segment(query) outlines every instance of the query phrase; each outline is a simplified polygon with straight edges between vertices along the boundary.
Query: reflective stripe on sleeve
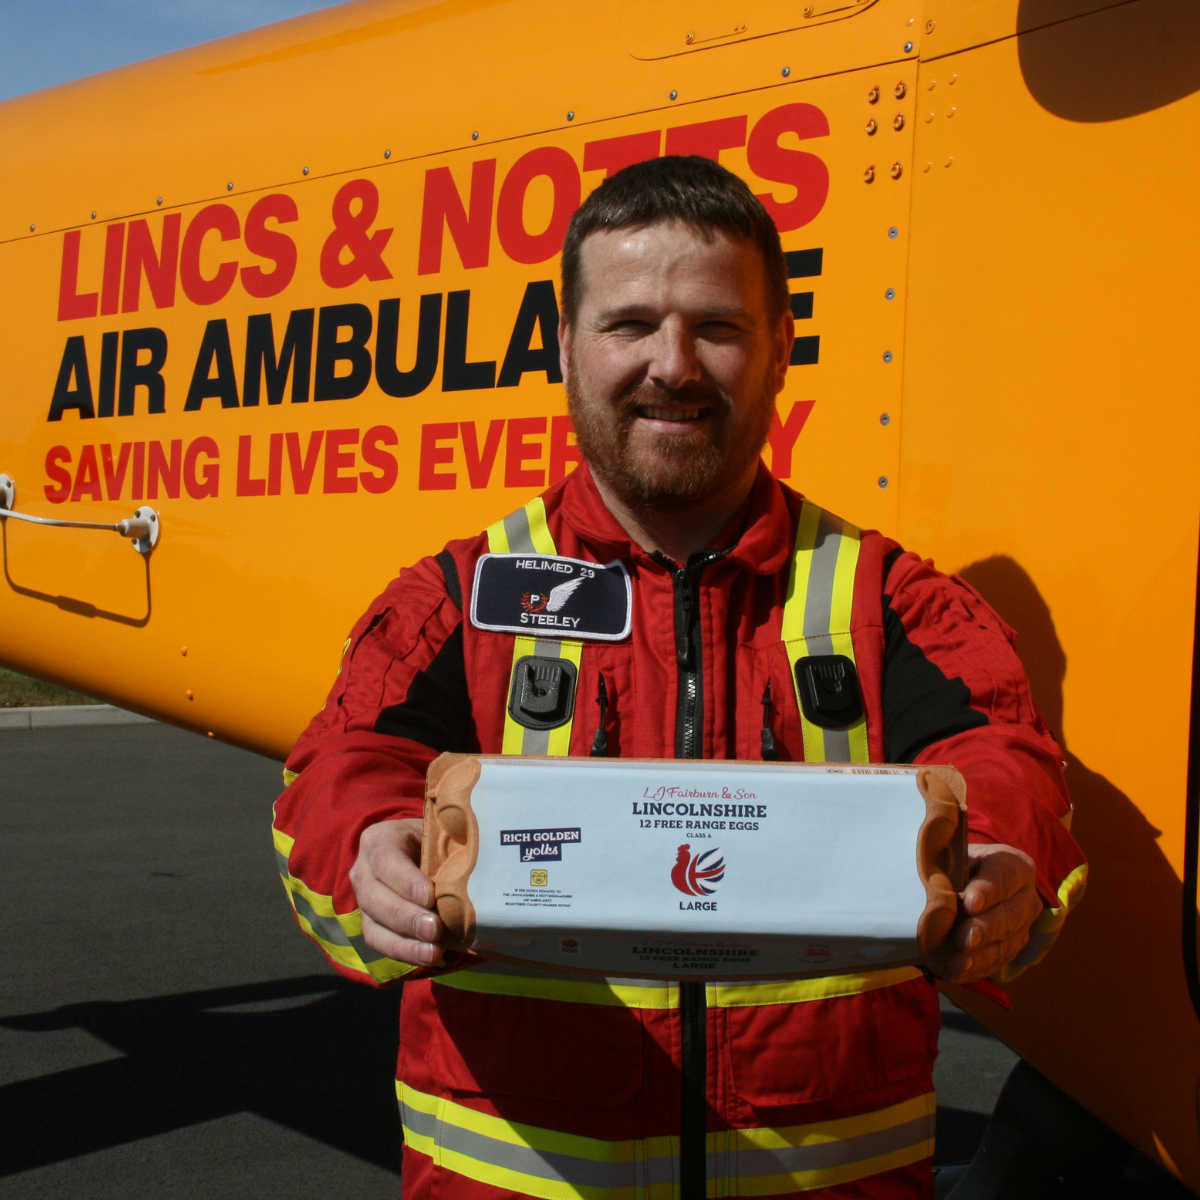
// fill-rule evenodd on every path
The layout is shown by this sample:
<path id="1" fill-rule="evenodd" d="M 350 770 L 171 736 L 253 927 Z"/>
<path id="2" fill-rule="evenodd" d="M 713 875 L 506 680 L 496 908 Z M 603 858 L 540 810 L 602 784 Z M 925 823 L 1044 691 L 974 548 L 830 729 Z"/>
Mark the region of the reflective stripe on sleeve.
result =
<path id="1" fill-rule="evenodd" d="M 677 1189 L 678 1139 L 670 1136 L 608 1141 L 516 1123 L 396 1083 L 406 1145 L 432 1158 L 437 1166 L 489 1185 L 555 1200 L 673 1200 Z M 838 1185 L 918 1161 L 932 1154 L 936 1097 L 932 1092 L 881 1110 L 842 1119 L 787 1127 L 718 1131 L 707 1134 L 709 1191 L 719 1195 L 769 1195 Z"/>
<path id="2" fill-rule="evenodd" d="M 520 553 L 557 556 L 557 548 L 549 531 L 544 503 L 539 497 L 487 528 L 489 552 L 497 554 Z M 516 721 L 507 712 L 507 695 L 502 750 L 504 755 L 566 756 L 569 751 L 574 712 L 563 725 L 547 730 L 528 729 Z M 516 635 L 508 695 L 512 695 L 512 675 L 518 661 L 527 656 L 569 659 L 578 671 L 582 653 L 582 641 Z"/>
<path id="3" fill-rule="evenodd" d="M 825 729 L 810 722 L 805 715 L 795 670 L 799 661 L 808 656 L 840 654 L 855 662 L 850 626 L 861 533 L 856 527 L 804 500 L 797 526 L 793 563 L 784 610 L 781 635 L 788 656 L 803 732 L 805 761 L 813 762 L 869 762 L 865 715 L 844 729 Z"/>
<path id="4" fill-rule="evenodd" d="M 377 982 L 386 983 L 399 979 L 418 968 L 389 959 L 370 948 L 362 937 L 362 915 L 360 910 L 342 914 L 335 912 L 332 897 L 315 892 L 289 871 L 289 859 L 295 840 L 273 827 L 273 834 L 277 864 L 287 894 L 303 931 L 312 938 L 329 958 L 348 969 L 368 975 Z"/>

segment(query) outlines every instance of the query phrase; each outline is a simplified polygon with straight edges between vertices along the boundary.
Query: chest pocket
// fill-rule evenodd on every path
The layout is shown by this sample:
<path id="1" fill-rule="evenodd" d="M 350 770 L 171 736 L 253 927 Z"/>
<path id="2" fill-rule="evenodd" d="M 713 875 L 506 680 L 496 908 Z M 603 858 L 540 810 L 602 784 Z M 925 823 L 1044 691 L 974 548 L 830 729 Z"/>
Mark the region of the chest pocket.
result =
<path id="1" fill-rule="evenodd" d="M 502 747 L 504 755 L 566 756 L 569 752 L 576 697 L 575 693 L 583 644 L 581 640 L 519 635 L 515 636 Z M 558 551 L 549 530 L 543 501 L 540 496 L 487 529 L 489 552 L 497 554 L 520 553 L 557 556 Z M 514 719 L 513 706 L 526 715 L 527 725 Z"/>
<path id="2" fill-rule="evenodd" d="M 860 529 L 804 500 L 797 526 L 792 567 L 782 621 L 782 638 L 788 658 L 802 724 L 805 762 L 869 763 L 867 732 L 850 631 L 855 579 L 861 541 Z"/>

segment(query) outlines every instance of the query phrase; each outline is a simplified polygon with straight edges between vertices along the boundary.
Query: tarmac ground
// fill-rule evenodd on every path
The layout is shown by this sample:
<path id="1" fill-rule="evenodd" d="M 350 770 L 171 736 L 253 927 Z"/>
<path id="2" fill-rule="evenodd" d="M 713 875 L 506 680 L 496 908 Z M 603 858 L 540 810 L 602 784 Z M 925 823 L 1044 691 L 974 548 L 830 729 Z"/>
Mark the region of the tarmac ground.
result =
<path id="1" fill-rule="evenodd" d="M 294 1200 L 299 1193 L 333 1200 L 398 1197 L 400 1140 L 393 1083 L 399 990 L 375 991 L 338 978 L 295 927 L 276 874 L 269 832 L 271 805 L 280 788 L 279 763 L 171 727 L 154 724 L 0 732 L 0 877 L 6 885 L 4 963 L 0 980 L 0 1199 L 87 1196 L 89 1200 L 214 1197 Z M 964 1163 L 972 1157 L 1015 1056 L 969 1017 L 945 1003 L 938 1067 L 938 1164 Z M 1190 1195 L 1158 1173 L 1120 1194 L 1158 1200 Z"/>

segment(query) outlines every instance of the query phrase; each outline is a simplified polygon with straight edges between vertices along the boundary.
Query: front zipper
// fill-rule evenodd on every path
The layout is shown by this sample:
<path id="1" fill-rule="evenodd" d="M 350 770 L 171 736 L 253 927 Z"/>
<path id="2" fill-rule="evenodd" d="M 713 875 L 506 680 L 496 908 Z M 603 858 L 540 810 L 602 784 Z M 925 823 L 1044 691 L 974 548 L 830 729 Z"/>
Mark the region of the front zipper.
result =
<path id="1" fill-rule="evenodd" d="M 705 983 L 687 981 L 679 984 L 681 1055 L 680 1120 L 680 1200 L 705 1200 L 707 1189 L 707 1008 Z M 678 676 L 678 693 L 675 738 L 675 758 L 692 759 L 703 757 L 703 663 L 699 579 L 706 567 L 729 553 L 708 549 L 693 554 L 681 568 L 659 552 L 651 556 L 670 571 L 674 582 L 676 659 Z"/>

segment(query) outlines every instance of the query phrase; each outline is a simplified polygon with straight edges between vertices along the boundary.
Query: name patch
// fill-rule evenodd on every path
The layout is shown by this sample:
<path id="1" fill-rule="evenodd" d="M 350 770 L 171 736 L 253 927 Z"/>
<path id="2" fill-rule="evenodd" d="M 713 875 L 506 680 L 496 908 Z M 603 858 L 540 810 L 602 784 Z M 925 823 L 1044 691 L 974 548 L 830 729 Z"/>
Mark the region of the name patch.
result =
<path id="1" fill-rule="evenodd" d="M 549 637 L 614 641 L 626 638 L 631 630 L 632 586 L 624 564 L 618 561 L 605 565 L 557 556 L 489 553 L 480 557 L 476 568 L 470 615 L 472 624 L 483 630 Z"/>

